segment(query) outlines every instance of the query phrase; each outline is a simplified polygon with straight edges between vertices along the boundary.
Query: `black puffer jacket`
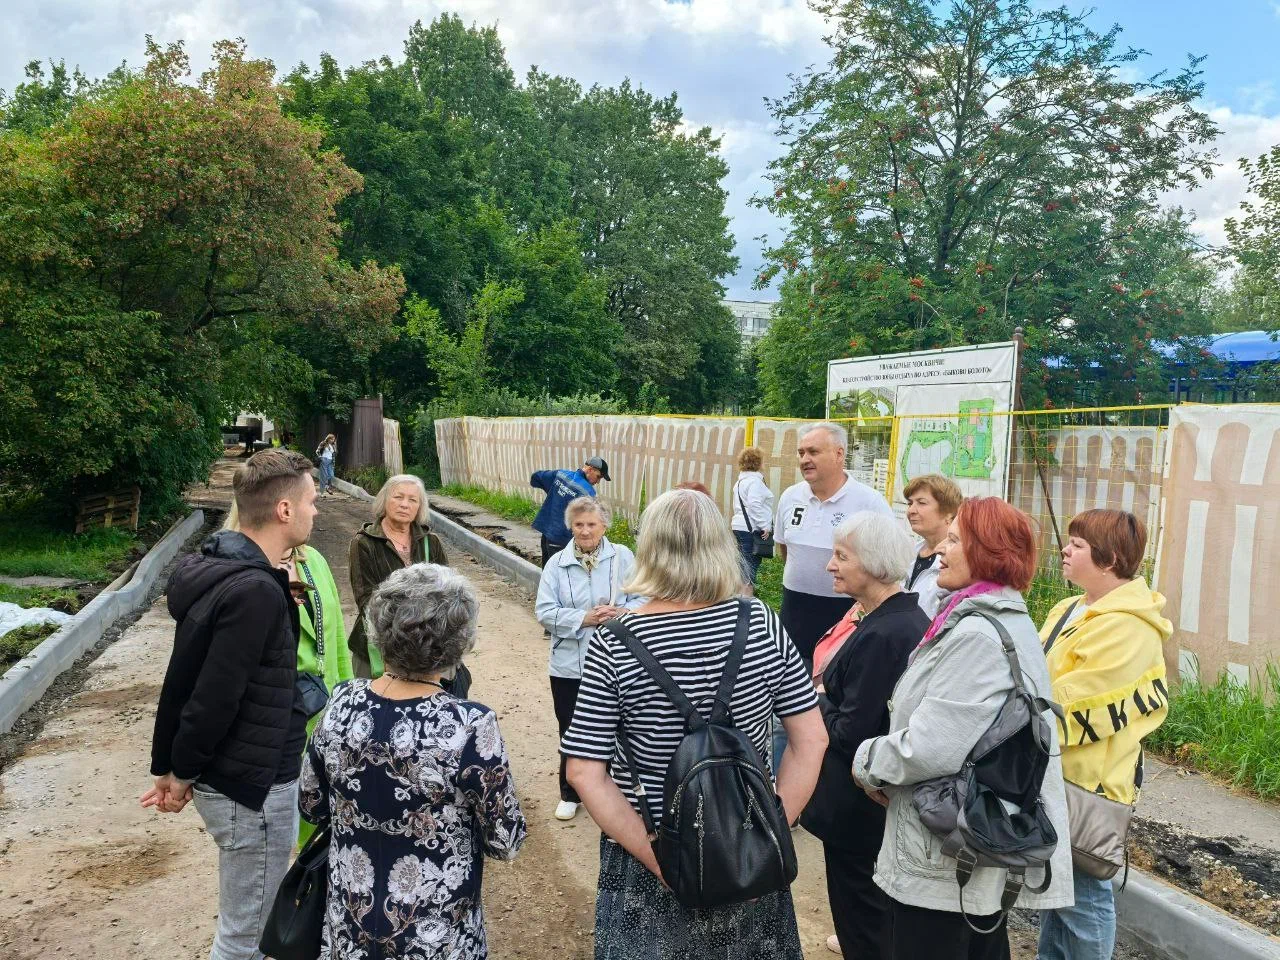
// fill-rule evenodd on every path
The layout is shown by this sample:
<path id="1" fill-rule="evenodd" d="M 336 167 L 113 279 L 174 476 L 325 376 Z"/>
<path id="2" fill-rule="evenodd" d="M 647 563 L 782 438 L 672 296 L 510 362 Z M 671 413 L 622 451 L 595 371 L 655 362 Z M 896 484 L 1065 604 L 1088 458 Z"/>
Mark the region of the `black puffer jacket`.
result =
<path id="1" fill-rule="evenodd" d="M 294 719 L 298 624 L 297 607 L 289 594 L 287 574 L 269 564 L 259 547 L 241 533 L 221 530 L 204 543 L 200 553 L 183 558 L 168 584 L 168 607 L 177 622 L 175 641 L 158 704 L 152 748 L 152 774 L 172 773 L 183 780 L 199 780 L 245 806 L 260 810 L 271 786 L 280 781 Z M 301 742 L 288 761 L 296 773 Z"/>

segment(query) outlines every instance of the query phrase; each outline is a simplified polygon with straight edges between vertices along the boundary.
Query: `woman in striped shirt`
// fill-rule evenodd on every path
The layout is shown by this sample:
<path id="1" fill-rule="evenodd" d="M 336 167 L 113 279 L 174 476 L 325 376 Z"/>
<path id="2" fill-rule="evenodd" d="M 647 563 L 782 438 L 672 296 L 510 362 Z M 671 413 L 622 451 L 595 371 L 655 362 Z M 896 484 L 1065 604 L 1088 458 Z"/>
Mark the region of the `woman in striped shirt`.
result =
<path id="1" fill-rule="evenodd" d="M 695 911 L 681 906 L 664 885 L 640 815 L 630 773 L 617 747 L 617 727 L 623 723 L 655 823 L 661 824 L 664 774 L 685 731 L 679 711 L 606 625 L 590 641 L 573 719 L 560 747 L 568 759 L 568 779 L 603 832 L 595 930 L 596 957 L 611 960 L 662 960 L 679 957 L 735 958 L 747 947 L 753 960 L 802 960 L 791 892 L 786 890 L 747 903 Z M 715 694 L 731 644 L 743 582 L 736 544 L 712 499 L 692 490 L 673 490 L 655 500 L 642 517 L 633 576 L 623 589 L 651 600 L 621 618 L 672 677 L 689 700 L 705 710 Z M 767 758 L 771 718 L 779 716 L 790 737 L 776 779 L 788 820 L 794 823 L 813 791 L 827 740 L 809 673 L 775 614 L 759 600 L 753 602 L 747 645 L 730 704 L 734 722 Z"/>

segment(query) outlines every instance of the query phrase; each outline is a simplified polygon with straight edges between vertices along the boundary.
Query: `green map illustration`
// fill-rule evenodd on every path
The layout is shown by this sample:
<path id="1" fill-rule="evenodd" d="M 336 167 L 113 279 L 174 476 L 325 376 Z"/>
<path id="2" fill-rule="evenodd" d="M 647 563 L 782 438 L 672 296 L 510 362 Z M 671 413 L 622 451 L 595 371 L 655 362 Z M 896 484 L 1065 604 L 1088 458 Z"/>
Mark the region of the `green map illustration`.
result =
<path id="1" fill-rule="evenodd" d="M 904 443 L 901 461 L 901 476 L 908 478 L 930 472 L 936 472 L 953 478 L 992 479 L 996 466 L 992 415 L 996 402 L 992 397 L 959 402 L 959 412 L 955 419 L 947 418 L 920 420 L 912 427 Z M 941 444 L 947 444 L 944 448 L 933 450 Z M 950 451 L 938 461 L 944 450 Z"/>

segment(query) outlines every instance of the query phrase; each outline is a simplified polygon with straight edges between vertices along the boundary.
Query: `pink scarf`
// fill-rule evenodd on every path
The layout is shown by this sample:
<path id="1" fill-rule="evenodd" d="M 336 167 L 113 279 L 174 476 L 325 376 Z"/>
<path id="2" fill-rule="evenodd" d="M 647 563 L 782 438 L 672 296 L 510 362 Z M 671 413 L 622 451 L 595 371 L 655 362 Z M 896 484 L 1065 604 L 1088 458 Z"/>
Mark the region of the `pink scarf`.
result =
<path id="1" fill-rule="evenodd" d="M 952 595 L 942 610 L 934 620 L 916 649 L 924 645 L 934 638 L 941 630 L 949 615 L 963 600 L 1003 589 L 1002 585 L 989 581 L 978 581 Z"/>

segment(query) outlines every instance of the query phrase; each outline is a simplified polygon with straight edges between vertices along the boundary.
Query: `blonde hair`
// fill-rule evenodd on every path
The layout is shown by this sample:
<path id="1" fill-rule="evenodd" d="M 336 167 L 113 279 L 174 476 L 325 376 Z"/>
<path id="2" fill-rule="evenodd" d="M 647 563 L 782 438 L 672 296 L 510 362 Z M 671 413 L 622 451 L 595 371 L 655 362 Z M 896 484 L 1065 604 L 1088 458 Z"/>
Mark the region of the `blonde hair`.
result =
<path id="1" fill-rule="evenodd" d="M 373 521 L 380 524 L 386 515 L 387 502 L 393 489 L 397 486 L 407 484 L 415 487 L 420 498 L 420 505 L 418 514 L 414 522 L 425 526 L 429 513 L 429 507 L 427 494 L 422 480 L 418 476 L 411 474 L 392 475 L 381 487 L 372 504 Z"/>
<path id="2" fill-rule="evenodd" d="M 737 466 L 740 471 L 759 471 L 763 464 L 763 452 L 759 447 L 753 446 L 744 448 L 738 455 L 737 460 Z"/>
<path id="3" fill-rule="evenodd" d="M 630 593 L 679 603 L 718 603 L 736 596 L 743 587 L 744 578 L 737 544 L 715 502 L 704 494 L 691 490 L 676 489 L 663 494 L 652 502 L 641 517 L 635 554 L 636 562 L 632 577 L 624 588 Z"/>

